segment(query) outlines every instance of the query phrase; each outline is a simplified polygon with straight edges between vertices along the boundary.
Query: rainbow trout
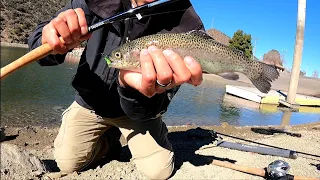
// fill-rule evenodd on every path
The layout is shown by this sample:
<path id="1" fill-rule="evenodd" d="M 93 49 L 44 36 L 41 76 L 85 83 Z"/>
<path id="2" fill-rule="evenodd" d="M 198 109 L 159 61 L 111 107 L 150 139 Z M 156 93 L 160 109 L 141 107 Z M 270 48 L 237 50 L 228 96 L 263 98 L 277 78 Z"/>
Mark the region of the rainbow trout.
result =
<path id="1" fill-rule="evenodd" d="M 189 56 L 193 57 L 201 66 L 203 71 L 206 73 L 219 75 L 225 72 L 239 72 L 245 74 L 260 92 L 266 93 L 270 90 L 272 81 L 278 78 L 279 74 L 275 66 L 270 65 L 257 61 L 248 59 L 241 51 L 231 48 L 216 41 L 209 35 L 202 31 L 191 31 L 184 33 L 168 33 L 156 34 L 142 37 L 126 43 L 112 51 L 109 57 L 105 57 L 109 67 L 121 69 L 125 69 L 135 71 L 139 71 L 140 66 L 139 55 L 141 50 L 149 46 L 154 45 L 163 50 L 170 49 L 177 53 L 182 57 Z"/>

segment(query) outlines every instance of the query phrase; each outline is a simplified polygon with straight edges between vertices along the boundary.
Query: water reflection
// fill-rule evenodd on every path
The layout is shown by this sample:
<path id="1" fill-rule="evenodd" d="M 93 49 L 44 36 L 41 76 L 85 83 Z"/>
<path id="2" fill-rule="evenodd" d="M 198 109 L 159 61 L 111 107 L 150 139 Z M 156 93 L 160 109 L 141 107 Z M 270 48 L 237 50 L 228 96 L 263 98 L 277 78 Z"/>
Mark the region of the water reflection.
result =
<path id="1" fill-rule="evenodd" d="M 218 125 L 226 121 L 228 124 L 241 126 L 248 125 L 277 125 L 300 124 L 320 121 L 320 108 L 308 107 L 303 107 L 297 112 L 288 112 L 277 107 L 276 105 L 260 104 L 240 98 L 225 94 L 225 85 L 221 83 L 208 81 L 197 88 L 187 84 L 182 86 L 180 90 L 172 102 L 167 113 L 164 116 L 165 121 L 170 125 L 190 124 L 203 125 L 211 125 L 213 124 Z"/>
<path id="2" fill-rule="evenodd" d="M 292 113 L 291 111 L 284 111 L 283 114 L 282 118 L 281 125 L 289 125 L 290 123 L 290 121 Z"/>
<path id="3" fill-rule="evenodd" d="M 74 98 L 74 91 L 70 84 L 71 80 L 76 69 L 75 64 L 67 63 L 58 66 L 44 67 L 39 66 L 36 62 L 34 62 L 14 72 L 1 81 L 1 123 L 4 124 L 13 123 L 19 125 L 40 125 L 44 122 L 48 124 L 57 124 L 59 121 L 61 113 L 60 111 L 71 103 Z M 26 53 L 28 49 L 22 48 L 1 47 L 1 68 L 20 57 Z"/>
<path id="4" fill-rule="evenodd" d="M 243 125 L 269 125 L 292 124 L 299 124 L 320 121 L 320 108 L 309 108 L 303 107 L 297 112 L 288 113 L 279 109 L 273 105 L 260 105 L 256 103 L 225 94 L 225 84 L 222 82 L 205 80 L 201 86 L 195 87 L 188 84 L 183 85 L 169 106 L 168 111 L 164 116 L 164 121 L 169 125 L 183 125 L 187 124 L 204 125 L 220 125 L 223 121 L 233 125 L 245 126 Z M 47 67 L 41 67 L 37 63 L 33 63 L 11 74 L 1 82 L 1 125 L 11 124 L 24 126 L 27 125 L 39 125 L 54 126 L 59 125 L 62 111 L 71 104 L 74 98 L 74 90 L 70 83 L 76 70 L 76 64 L 64 62 L 66 63 L 57 66 Z M 26 53 L 27 49 L 17 48 L 7 48 L 1 47 L 1 67 L 20 57 Z"/>

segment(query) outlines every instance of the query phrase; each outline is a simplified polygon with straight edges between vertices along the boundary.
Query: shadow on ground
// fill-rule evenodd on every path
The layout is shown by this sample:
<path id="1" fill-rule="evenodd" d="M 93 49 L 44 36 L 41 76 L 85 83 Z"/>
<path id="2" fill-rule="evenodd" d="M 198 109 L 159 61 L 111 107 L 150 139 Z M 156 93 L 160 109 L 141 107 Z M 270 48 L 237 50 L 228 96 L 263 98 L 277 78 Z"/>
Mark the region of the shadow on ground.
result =
<path id="1" fill-rule="evenodd" d="M 175 172 L 180 169 L 184 162 L 188 162 L 195 166 L 201 166 L 211 164 L 212 160 L 216 160 L 225 161 L 232 163 L 235 163 L 236 161 L 231 159 L 218 157 L 214 156 L 207 156 L 196 154 L 196 151 L 200 149 L 202 146 L 211 144 L 213 140 L 213 139 L 209 134 L 209 130 L 207 130 L 200 128 L 195 128 L 197 129 L 192 129 L 185 131 L 173 132 L 169 133 L 168 137 L 173 146 L 175 154 Z"/>
<path id="2" fill-rule="evenodd" d="M 168 133 L 168 138 L 172 145 L 174 149 L 175 157 L 175 167 L 173 175 L 174 175 L 176 171 L 180 169 L 184 162 L 189 162 L 195 166 L 201 166 L 210 164 L 214 160 L 226 161 L 231 163 L 235 163 L 237 161 L 230 159 L 226 158 L 222 158 L 214 156 L 205 156 L 194 153 L 198 150 L 203 146 L 212 143 L 212 138 L 209 134 L 209 130 L 202 129 L 197 127 L 196 129 L 192 129 L 185 131 L 172 132 Z M 121 162 L 129 162 L 132 156 L 127 145 L 122 147 L 121 154 L 117 160 Z M 54 172 L 60 171 L 56 164 L 53 160 L 43 160 L 44 164 L 45 164 L 49 171 Z M 105 158 L 96 163 L 89 167 L 89 169 L 93 169 L 99 166 L 105 165 L 113 159 L 109 159 Z"/>

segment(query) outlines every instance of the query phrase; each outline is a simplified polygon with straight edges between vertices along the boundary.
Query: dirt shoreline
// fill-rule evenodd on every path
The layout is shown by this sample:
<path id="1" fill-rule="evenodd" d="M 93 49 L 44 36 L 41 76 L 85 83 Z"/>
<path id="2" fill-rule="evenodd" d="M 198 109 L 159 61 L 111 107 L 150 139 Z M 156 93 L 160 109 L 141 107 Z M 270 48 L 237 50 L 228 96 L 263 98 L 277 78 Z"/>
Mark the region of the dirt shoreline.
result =
<path id="1" fill-rule="evenodd" d="M 198 133 L 193 133 L 189 130 L 193 130 L 199 126 L 169 126 L 169 140 L 173 145 L 176 156 L 175 165 L 176 173 L 169 179 L 264 179 L 260 177 L 247 174 L 233 170 L 208 164 L 208 160 L 215 159 L 232 161 L 236 164 L 250 167 L 263 168 L 275 160 L 283 160 L 289 163 L 291 167 L 289 174 L 318 178 L 320 178 L 320 122 L 307 124 L 291 126 L 273 126 L 271 127 L 286 128 L 289 132 L 301 133 L 302 137 L 300 138 L 282 134 L 268 135 L 258 134 L 251 131 L 251 126 L 245 126 L 239 127 L 223 124 L 220 126 L 202 126 L 201 129 L 214 130 L 219 133 L 267 144 L 292 150 L 318 155 L 318 157 L 309 156 L 298 153 L 298 159 L 292 159 L 267 155 L 263 155 L 213 146 L 211 138 L 197 136 Z M 6 127 L 6 131 L 7 140 L 0 144 L 6 143 L 13 144 L 32 153 L 42 161 L 50 170 L 54 174 L 58 170 L 53 159 L 53 142 L 59 128 L 29 127 L 15 127 Z M 122 137 L 123 150 L 121 160 L 114 160 L 108 163 L 103 163 L 99 166 L 80 173 L 69 174 L 61 179 L 148 179 L 137 170 L 133 162 L 129 161 L 131 156 L 126 143 Z M 235 142 L 257 146 L 259 145 L 255 144 L 222 135 L 224 141 Z M 19 174 L 1 174 L 1 179 L 20 179 Z M 39 179 L 44 179 L 45 176 L 40 176 Z M 207 131 L 201 130 L 202 134 Z"/>
<path id="2" fill-rule="evenodd" d="M 24 48 L 28 48 L 28 44 L 13 43 L 3 42 L 1 42 L 1 47 L 11 47 Z"/>

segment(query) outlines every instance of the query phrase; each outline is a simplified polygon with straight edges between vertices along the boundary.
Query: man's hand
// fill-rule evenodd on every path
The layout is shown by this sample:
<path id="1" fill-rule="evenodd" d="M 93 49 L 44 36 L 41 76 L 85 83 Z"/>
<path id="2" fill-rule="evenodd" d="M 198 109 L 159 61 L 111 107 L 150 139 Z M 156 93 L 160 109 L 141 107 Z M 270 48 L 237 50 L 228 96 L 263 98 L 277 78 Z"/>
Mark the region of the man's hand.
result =
<path id="1" fill-rule="evenodd" d="M 126 70 L 120 70 L 119 79 L 120 85 L 124 87 L 126 86 L 130 86 L 136 89 L 143 94 L 148 97 L 152 97 L 157 93 L 162 93 L 168 89 L 175 87 L 184 83 L 188 83 L 196 86 L 202 84 L 202 70 L 200 64 L 191 57 L 186 57 L 183 59 L 177 54 L 170 50 L 164 50 L 163 52 L 155 47 L 156 46 L 152 46 L 147 49 L 142 50 L 140 54 L 141 72 L 139 73 Z M 170 84 L 166 87 L 159 86 L 156 81 L 164 85 Z"/>
<path id="2" fill-rule="evenodd" d="M 75 9 L 70 9 L 65 11 L 61 13 L 43 28 L 42 33 L 42 44 L 48 43 L 53 50 L 53 54 L 63 54 L 80 44 L 83 41 L 89 39 L 90 35 L 86 33 L 88 33 L 88 29 L 84 11 L 80 8 Z M 62 43 L 59 38 L 60 37 L 63 39 L 65 43 Z"/>

